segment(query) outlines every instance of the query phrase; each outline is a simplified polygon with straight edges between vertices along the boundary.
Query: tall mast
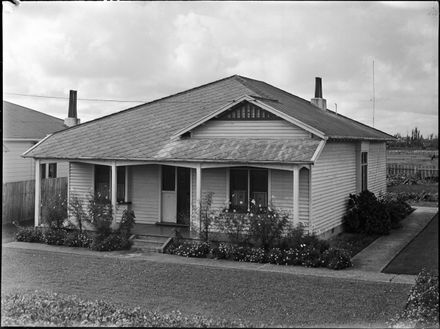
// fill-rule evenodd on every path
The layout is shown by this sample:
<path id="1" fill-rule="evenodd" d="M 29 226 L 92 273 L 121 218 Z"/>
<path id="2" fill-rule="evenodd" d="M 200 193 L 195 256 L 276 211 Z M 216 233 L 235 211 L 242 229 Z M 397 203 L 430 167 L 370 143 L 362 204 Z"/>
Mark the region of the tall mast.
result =
<path id="1" fill-rule="evenodd" d="M 373 72 L 373 97 L 372 101 L 373 105 L 373 126 L 374 128 L 375 120 L 375 90 L 374 73 L 374 59 L 373 62 L 373 66 L 372 64 Z"/>

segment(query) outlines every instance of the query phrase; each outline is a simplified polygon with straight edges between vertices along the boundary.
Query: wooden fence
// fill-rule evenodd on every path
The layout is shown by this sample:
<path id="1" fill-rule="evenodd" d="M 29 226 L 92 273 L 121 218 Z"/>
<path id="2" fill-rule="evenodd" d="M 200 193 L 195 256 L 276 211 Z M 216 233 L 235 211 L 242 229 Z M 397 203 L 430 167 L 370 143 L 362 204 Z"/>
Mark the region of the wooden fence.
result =
<path id="1" fill-rule="evenodd" d="M 30 180 L 28 181 L 14 182 L 3 184 L 2 189 L 2 224 L 11 223 L 14 221 L 19 223 L 27 221 L 33 220 L 34 216 L 35 190 L 35 180 Z M 67 198 L 67 177 L 42 179 L 41 186 L 41 201 L 43 205 L 48 203 L 49 200 L 55 197 L 63 198 Z"/>
<path id="2" fill-rule="evenodd" d="M 400 175 L 411 176 L 419 178 L 439 177 L 439 171 L 437 166 L 424 166 L 416 165 L 402 164 L 388 163 L 387 166 L 387 175 Z"/>

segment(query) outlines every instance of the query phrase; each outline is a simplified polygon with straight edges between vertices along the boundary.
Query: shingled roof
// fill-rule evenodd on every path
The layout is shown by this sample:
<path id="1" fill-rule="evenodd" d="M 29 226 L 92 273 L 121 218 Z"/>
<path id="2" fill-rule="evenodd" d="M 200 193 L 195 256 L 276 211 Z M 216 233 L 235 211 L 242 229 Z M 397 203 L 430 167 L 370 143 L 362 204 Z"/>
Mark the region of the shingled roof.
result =
<path id="1" fill-rule="evenodd" d="M 206 161 L 217 160 L 240 161 L 253 161 L 262 160 L 282 162 L 310 161 L 319 141 L 265 140 L 221 139 L 200 140 L 192 139 L 170 140 L 175 134 L 228 103 L 246 95 L 257 98 L 269 106 L 318 130 L 330 139 L 391 140 L 392 136 L 330 111 L 323 111 L 307 101 L 261 81 L 236 75 L 217 81 L 85 123 L 54 134 L 26 153 L 27 157 L 70 159 L 133 160 L 146 160 L 157 161 L 161 160 Z M 292 155 L 284 155 L 279 150 L 284 146 Z"/>
<path id="2" fill-rule="evenodd" d="M 13 139 L 17 140 L 21 139 L 38 141 L 45 137 L 46 135 L 65 129 L 64 121 L 55 117 L 6 101 L 3 101 L 3 139 Z"/>

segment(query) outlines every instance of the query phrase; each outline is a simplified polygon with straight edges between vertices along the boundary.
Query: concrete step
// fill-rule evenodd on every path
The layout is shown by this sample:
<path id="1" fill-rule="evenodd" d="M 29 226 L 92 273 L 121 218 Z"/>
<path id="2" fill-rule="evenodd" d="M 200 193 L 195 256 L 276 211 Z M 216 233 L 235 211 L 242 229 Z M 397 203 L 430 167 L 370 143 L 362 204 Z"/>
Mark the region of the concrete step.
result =
<path id="1" fill-rule="evenodd" d="M 154 235 L 138 235 L 137 237 L 136 235 L 136 240 L 143 241 L 153 242 L 164 243 L 168 240 L 169 237 L 168 236 Z"/>
<path id="2" fill-rule="evenodd" d="M 143 236 L 138 236 L 132 241 L 134 242 L 133 247 L 137 249 L 139 249 L 143 251 L 147 251 L 162 252 L 162 248 L 165 243 L 169 238 L 165 236 L 155 235 L 141 235 Z"/>

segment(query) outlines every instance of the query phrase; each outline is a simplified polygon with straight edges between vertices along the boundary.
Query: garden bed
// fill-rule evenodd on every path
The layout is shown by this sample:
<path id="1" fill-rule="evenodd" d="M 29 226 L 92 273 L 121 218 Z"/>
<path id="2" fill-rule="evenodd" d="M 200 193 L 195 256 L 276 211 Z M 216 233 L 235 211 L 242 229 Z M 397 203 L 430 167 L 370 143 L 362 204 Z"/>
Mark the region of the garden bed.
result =
<path id="1" fill-rule="evenodd" d="M 335 248 L 344 249 L 348 251 L 351 257 L 353 257 L 368 246 L 380 236 L 376 234 L 374 235 L 369 235 L 362 233 L 354 233 L 342 232 L 336 236 L 329 239 L 328 241 L 331 247 Z"/>

